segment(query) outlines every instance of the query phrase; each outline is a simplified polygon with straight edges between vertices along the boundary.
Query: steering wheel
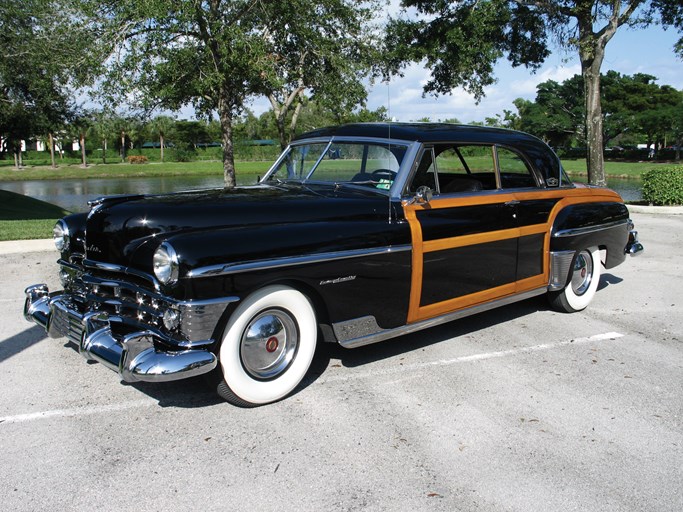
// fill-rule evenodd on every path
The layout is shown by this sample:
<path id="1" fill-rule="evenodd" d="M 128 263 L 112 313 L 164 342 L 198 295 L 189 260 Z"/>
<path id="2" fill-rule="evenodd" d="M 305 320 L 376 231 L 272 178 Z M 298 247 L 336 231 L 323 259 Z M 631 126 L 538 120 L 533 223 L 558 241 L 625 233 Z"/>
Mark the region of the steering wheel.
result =
<path id="1" fill-rule="evenodd" d="M 372 181 L 388 180 L 393 182 L 396 178 L 397 172 L 391 170 L 385 169 L 378 169 L 371 172 L 370 176 L 371 176 Z"/>

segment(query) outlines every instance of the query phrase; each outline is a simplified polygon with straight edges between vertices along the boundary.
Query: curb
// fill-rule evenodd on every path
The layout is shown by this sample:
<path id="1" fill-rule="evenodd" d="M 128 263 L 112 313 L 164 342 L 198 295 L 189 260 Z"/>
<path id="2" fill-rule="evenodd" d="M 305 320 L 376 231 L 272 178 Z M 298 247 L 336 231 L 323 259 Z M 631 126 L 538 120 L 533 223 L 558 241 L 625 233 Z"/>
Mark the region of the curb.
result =
<path id="1" fill-rule="evenodd" d="M 27 240 L 5 241 L 0 242 L 0 255 L 15 254 L 23 254 L 37 252 L 45 252 L 52 251 L 57 253 L 54 243 L 52 239 L 35 239 L 33 240 Z"/>
<path id="2" fill-rule="evenodd" d="M 683 215 L 683 206 L 651 206 L 639 205 L 627 204 L 628 212 L 635 213 L 657 215 Z"/>

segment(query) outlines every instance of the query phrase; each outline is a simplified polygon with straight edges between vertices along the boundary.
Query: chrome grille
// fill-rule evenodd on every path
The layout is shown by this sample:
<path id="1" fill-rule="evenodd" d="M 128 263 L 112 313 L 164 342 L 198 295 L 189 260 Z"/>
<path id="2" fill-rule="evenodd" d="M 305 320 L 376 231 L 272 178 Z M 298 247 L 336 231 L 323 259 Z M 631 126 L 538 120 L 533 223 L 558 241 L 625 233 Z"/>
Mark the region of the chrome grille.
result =
<path id="1" fill-rule="evenodd" d="M 138 284 L 130 272 L 118 272 L 108 268 L 88 266 L 89 271 L 67 262 L 60 261 L 62 268 L 67 271 L 64 282 L 65 290 L 70 297 L 68 307 L 74 309 L 81 317 L 90 310 L 106 313 L 118 323 L 125 323 L 143 329 L 151 329 L 163 334 L 169 341 L 184 347 L 196 346 L 209 342 L 213 343 L 212 334 L 218 322 L 228 305 L 240 299 L 232 296 L 203 300 L 177 300 L 163 295 L 147 286 Z M 80 342 L 82 328 L 79 321 L 74 322 L 75 318 L 67 318 L 68 314 L 63 311 L 59 313 L 61 326 L 68 327 L 74 339 Z M 169 309 L 175 309 L 179 314 L 179 325 L 172 329 L 166 328 L 163 321 L 164 312 Z"/>
<path id="2" fill-rule="evenodd" d="M 159 328 L 163 325 L 163 311 L 171 306 L 171 302 L 160 295 L 128 282 L 116 279 L 108 279 L 97 277 L 88 274 L 84 274 L 72 282 L 70 291 L 83 299 L 89 310 L 100 311 L 119 317 L 126 318 L 134 322 L 148 325 Z"/>
<path id="3" fill-rule="evenodd" d="M 80 345 L 83 330 L 83 326 L 80 318 L 69 312 L 69 309 L 66 304 L 56 301 L 52 305 L 51 329 L 55 329 L 56 331 L 64 334 L 69 340 L 77 345 Z"/>

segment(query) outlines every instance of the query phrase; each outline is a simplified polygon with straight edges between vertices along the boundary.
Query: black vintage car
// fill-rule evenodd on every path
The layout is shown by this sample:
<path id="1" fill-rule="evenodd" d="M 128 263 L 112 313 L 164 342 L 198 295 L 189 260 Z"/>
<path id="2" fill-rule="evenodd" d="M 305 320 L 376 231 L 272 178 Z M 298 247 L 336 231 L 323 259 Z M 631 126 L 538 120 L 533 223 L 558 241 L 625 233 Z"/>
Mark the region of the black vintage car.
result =
<path id="1" fill-rule="evenodd" d="M 597 290 L 601 266 L 610 269 L 642 249 L 621 198 L 611 190 L 571 184 L 555 154 L 540 139 L 515 131 L 444 124 L 357 124 L 315 130 L 294 141 L 257 185 L 239 188 L 101 198 L 91 203 L 90 211 L 61 219 L 54 229 L 63 291 L 50 292 L 45 284 L 26 288 L 25 317 L 43 326 L 51 337 L 66 337 L 78 346 L 83 355 L 118 372 L 124 381 L 167 381 L 205 374 L 225 400 L 243 406 L 269 403 L 285 397 L 297 387 L 309 368 L 318 342 L 332 342 L 350 348 L 376 342 L 543 293 L 557 310 L 569 312 L 585 309 Z"/>

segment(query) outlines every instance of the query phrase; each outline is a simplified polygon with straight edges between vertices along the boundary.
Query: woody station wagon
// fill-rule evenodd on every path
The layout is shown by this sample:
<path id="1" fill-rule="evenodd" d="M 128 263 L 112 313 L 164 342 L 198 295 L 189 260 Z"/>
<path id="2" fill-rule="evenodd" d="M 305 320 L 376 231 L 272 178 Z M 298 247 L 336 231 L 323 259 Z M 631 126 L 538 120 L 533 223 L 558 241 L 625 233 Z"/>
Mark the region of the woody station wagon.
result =
<path id="1" fill-rule="evenodd" d="M 70 215 L 59 221 L 54 229 L 62 291 L 50 292 L 44 283 L 26 288 L 25 318 L 43 326 L 51 337 L 68 337 L 85 357 L 115 370 L 124 381 L 170 381 L 204 374 L 224 399 L 241 406 L 264 404 L 284 398 L 298 386 L 310 366 L 317 343 L 332 342 L 352 349 L 541 294 L 547 295 L 553 307 L 566 313 L 585 309 L 597 291 L 601 266 L 610 269 L 643 250 L 621 197 L 609 189 L 571 184 L 553 150 L 532 136 L 516 131 L 444 124 L 379 124 L 347 125 L 316 130 L 295 139 L 256 186 L 155 195 L 133 195 L 102 198 L 92 202 L 89 212 Z"/>

